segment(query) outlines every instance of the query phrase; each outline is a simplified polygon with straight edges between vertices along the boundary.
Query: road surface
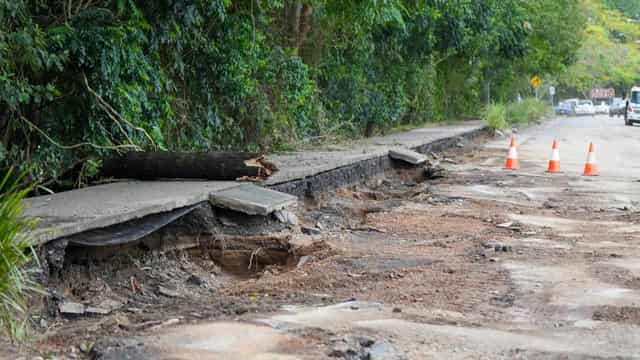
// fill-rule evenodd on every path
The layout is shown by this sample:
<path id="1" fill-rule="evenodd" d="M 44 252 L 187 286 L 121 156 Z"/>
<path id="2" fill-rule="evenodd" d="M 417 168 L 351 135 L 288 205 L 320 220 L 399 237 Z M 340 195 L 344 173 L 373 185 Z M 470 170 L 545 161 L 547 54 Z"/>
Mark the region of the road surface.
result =
<path id="1" fill-rule="evenodd" d="M 640 359 L 640 181 L 640 127 L 625 127 L 622 120 L 599 117 L 561 118 L 519 131 L 521 170 L 503 171 L 509 138 L 492 138 L 443 154 L 449 176 L 417 184 L 410 172 L 400 171 L 387 174 L 387 178 L 340 190 L 317 201 L 300 204 L 299 217 L 303 223 L 323 229 L 318 237 L 331 246 L 289 268 L 268 269 L 253 279 L 232 281 L 194 302 L 185 297 L 170 306 L 144 308 L 144 320 L 165 325 L 144 331 L 130 323 L 143 320 L 133 311 L 114 314 L 109 318 L 62 325 L 54 338 L 66 346 L 95 341 L 94 352 L 102 359 L 512 359 Z M 588 178 L 581 176 L 589 142 L 596 144 L 601 176 Z M 553 138 L 560 143 L 562 174 L 545 174 Z M 220 307 L 231 310 L 220 314 Z"/>

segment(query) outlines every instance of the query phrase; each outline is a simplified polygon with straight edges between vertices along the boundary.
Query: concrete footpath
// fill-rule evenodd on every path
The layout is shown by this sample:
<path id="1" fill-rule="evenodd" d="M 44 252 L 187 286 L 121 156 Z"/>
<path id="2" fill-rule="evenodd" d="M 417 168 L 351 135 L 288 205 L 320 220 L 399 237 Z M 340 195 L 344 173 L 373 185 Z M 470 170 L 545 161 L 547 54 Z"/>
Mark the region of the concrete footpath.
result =
<path id="1" fill-rule="evenodd" d="M 55 194 L 25 199 L 25 213 L 28 218 L 38 219 L 38 225 L 31 236 L 34 244 L 43 244 L 49 241 L 94 229 L 106 227 L 151 215 L 169 211 L 207 201 L 217 193 L 239 186 L 240 182 L 208 181 L 124 181 Z M 427 145 L 448 140 L 448 142 L 455 141 L 458 137 L 476 133 L 485 126 L 480 122 L 474 121 L 461 125 L 424 128 L 382 137 L 377 137 L 356 141 L 345 149 L 337 151 L 313 151 L 275 155 L 269 157 L 281 170 L 262 185 L 299 196 L 300 185 L 308 186 L 313 178 L 336 169 L 387 157 L 388 151 L 393 148 L 410 148 L 420 150 Z"/>

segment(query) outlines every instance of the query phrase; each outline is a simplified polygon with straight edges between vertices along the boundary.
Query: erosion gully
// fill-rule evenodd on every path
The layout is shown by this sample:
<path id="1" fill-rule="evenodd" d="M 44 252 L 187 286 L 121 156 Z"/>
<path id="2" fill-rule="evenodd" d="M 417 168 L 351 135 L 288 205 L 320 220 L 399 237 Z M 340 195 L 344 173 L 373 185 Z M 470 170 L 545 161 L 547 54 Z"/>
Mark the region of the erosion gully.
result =
<path id="1" fill-rule="evenodd" d="M 610 207 L 606 199 L 587 198 L 588 193 L 571 189 L 569 176 L 535 175 L 525 167 L 520 173 L 505 173 L 499 166 L 505 153 L 484 145 L 491 138 L 484 136 L 431 156 L 444 170 L 396 167 L 362 183 L 302 198 L 289 219 L 251 217 L 205 207 L 140 243 L 107 251 L 66 248 L 63 255 L 52 249 L 47 279 L 51 295 L 34 317 L 34 340 L 20 348 L 6 344 L 0 345 L 0 358 L 159 359 L 577 359 L 637 358 L 640 354 L 640 263 L 638 214 L 633 209 Z M 85 305 L 83 314 L 60 316 L 59 309 L 67 298 Z M 238 240 L 243 237 L 253 239 L 253 246 Z"/>

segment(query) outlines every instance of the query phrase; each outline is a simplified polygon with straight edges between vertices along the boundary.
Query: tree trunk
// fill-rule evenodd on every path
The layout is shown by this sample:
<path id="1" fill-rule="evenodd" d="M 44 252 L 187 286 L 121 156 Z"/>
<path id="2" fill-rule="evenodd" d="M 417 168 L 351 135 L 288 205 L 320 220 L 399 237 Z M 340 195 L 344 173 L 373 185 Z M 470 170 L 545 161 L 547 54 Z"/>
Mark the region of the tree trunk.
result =
<path id="1" fill-rule="evenodd" d="M 195 153 L 151 152 L 130 152 L 123 155 L 106 160 L 101 173 L 101 177 L 126 178 L 146 180 L 165 178 L 201 179 L 212 180 L 234 180 L 241 179 L 258 181 L 266 179 L 277 170 L 275 165 L 265 160 L 262 155 L 251 153 L 223 152 Z"/>
<path id="2" fill-rule="evenodd" d="M 311 5 L 305 4 L 302 8 L 301 15 L 299 19 L 298 34 L 296 47 L 300 50 L 304 45 L 312 28 L 312 19 L 313 9 Z"/>
<path id="3" fill-rule="evenodd" d="M 373 133 L 375 129 L 375 123 L 371 121 L 367 121 L 365 127 L 365 134 L 364 134 L 366 138 L 373 136 Z"/>

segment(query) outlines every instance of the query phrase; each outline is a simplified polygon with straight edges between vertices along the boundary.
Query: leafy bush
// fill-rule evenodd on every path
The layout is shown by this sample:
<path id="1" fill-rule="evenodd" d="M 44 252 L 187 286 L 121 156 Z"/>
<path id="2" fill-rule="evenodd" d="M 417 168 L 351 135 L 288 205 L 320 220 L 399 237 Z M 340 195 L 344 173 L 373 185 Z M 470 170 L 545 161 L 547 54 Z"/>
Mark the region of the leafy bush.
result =
<path id="1" fill-rule="evenodd" d="M 486 107 L 484 118 L 488 125 L 492 129 L 503 129 L 507 127 L 507 123 L 506 116 L 507 110 L 505 105 L 500 103 L 492 104 Z"/>
<path id="2" fill-rule="evenodd" d="M 486 107 L 484 114 L 484 119 L 489 127 L 493 129 L 503 129 L 511 125 L 520 124 L 526 124 L 540 120 L 552 114 L 552 110 L 547 103 L 534 99 L 526 99 L 520 102 L 514 102 L 506 104 L 498 103 L 492 104 Z"/>
<path id="3" fill-rule="evenodd" d="M 551 109 L 549 105 L 545 102 L 531 98 L 532 99 L 526 99 L 520 102 L 515 102 L 508 104 L 506 109 L 507 121 L 511 124 L 525 124 L 542 119 L 543 118 L 550 115 Z"/>
<path id="4" fill-rule="evenodd" d="M 25 234 L 33 224 L 21 217 L 22 206 L 21 202 L 30 189 L 19 190 L 18 185 L 20 178 L 13 178 L 9 171 L 0 182 L 0 328 L 4 328 L 11 338 L 18 339 L 24 335 L 25 314 L 26 310 L 25 297 L 25 292 L 37 289 L 28 271 L 24 267 L 34 256 Z"/>

